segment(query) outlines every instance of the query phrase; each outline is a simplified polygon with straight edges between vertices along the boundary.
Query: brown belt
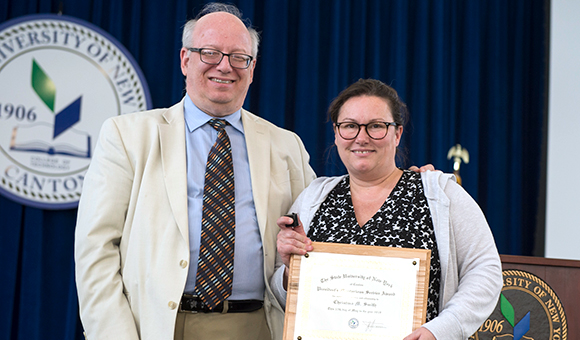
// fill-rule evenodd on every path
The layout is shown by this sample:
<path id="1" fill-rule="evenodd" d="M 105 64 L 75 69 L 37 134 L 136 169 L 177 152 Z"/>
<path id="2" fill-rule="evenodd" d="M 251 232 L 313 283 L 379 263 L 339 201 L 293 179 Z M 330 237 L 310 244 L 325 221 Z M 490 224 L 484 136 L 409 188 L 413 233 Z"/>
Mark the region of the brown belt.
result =
<path id="1" fill-rule="evenodd" d="M 224 312 L 224 307 L 227 308 L 225 313 L 241 313 L 252 312 L 258 310 L 263 307 L 263 302 L 258 300 L 228 300 L 219 304 L 212 310 L 205 304 L 201 300 L 197 295 L 183 294 L 179 308 L 179 312 L 196 313 L 220 313 Z"/>

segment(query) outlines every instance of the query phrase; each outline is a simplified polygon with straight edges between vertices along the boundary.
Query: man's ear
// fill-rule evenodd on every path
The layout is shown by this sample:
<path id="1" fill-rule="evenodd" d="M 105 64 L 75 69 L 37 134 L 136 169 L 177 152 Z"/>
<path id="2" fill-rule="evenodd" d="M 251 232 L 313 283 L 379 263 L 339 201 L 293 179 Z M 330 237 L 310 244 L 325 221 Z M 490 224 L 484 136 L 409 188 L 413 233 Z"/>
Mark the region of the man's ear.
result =
<path id="1" fill-rule="evenodd" d="M 190 55 L 191 55 L 190 51 L 185 48 L 182 48 L 180 52 L 180 64 L 182 73 L 185 77 L 187 74 L 187 70 L 188 64 L 190 60 Z"/>

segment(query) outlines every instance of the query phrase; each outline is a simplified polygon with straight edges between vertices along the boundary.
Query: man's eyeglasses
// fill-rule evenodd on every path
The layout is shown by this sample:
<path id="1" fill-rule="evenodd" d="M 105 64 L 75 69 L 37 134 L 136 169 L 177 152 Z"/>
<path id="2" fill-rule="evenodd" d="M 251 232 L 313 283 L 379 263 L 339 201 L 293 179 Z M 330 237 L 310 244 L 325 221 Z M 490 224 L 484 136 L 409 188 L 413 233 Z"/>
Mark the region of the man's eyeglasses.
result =
<path id="1" fill-rule="evenodd" d="M 224 56 L 227 56 L 231 67 L 239 69 L 247 69 L 253 59 L 252 56 L 240 53 L 235 53 L 227 54 L 215 49 L 207 48 L 186 48 L 192 52 L 196 52 L 200 54 L 200 60 L 205 63 L 212 65 L 216 65 L 220 64 Z"/>
<path id="2" fill-rule="evenodd" d="M 339 135 L 346 140 L 352 140 L 356 138 L 360 132 L 362 126 L 364 126 L 367 133 L 371 139 L 378 140 L 385 138 L 387 135 L 389 126 L 393 126 L 397 127 L 399 125 L 394 122 L 373 122 L 366 124 L 360 124 L 353 122 L 341 122 L 335 124 L 338 130 Z"/>

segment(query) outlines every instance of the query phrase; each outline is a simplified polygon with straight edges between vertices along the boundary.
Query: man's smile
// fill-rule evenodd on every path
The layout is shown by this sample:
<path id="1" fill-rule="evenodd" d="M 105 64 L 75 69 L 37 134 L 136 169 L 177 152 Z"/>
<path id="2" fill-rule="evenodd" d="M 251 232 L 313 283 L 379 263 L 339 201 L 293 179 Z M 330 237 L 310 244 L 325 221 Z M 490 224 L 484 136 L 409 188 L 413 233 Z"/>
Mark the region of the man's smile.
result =
<path id="1" fill-rule="evenodd" d="M 228 80 L 216 78 L 211 78 L 209 79 L 213 82 L 216 82 L 222 84 L 230 84 L 234 82 L 232 80 Z"/>

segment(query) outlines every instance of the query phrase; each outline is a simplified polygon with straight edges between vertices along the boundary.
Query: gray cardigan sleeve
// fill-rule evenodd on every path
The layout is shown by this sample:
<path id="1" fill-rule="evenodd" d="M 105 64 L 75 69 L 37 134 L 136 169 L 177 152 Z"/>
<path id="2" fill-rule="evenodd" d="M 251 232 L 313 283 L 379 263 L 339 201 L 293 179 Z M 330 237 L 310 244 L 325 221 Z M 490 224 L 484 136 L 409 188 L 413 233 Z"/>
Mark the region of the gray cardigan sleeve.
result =
<path id="1" fill-rule="evenodd" d="M 437 339 L 463 340 L 471 336 L 492 312 L 496 305 L 503 285 L 500 260 L 493 236 L 481 209 L 472 197 L 460 186 L 444 174 L 432 173 L 433 181 L 424 181 L 435 228 L 442 269 L 440 302 L 439 315 L 423 326 L 432 332 Z"/>

